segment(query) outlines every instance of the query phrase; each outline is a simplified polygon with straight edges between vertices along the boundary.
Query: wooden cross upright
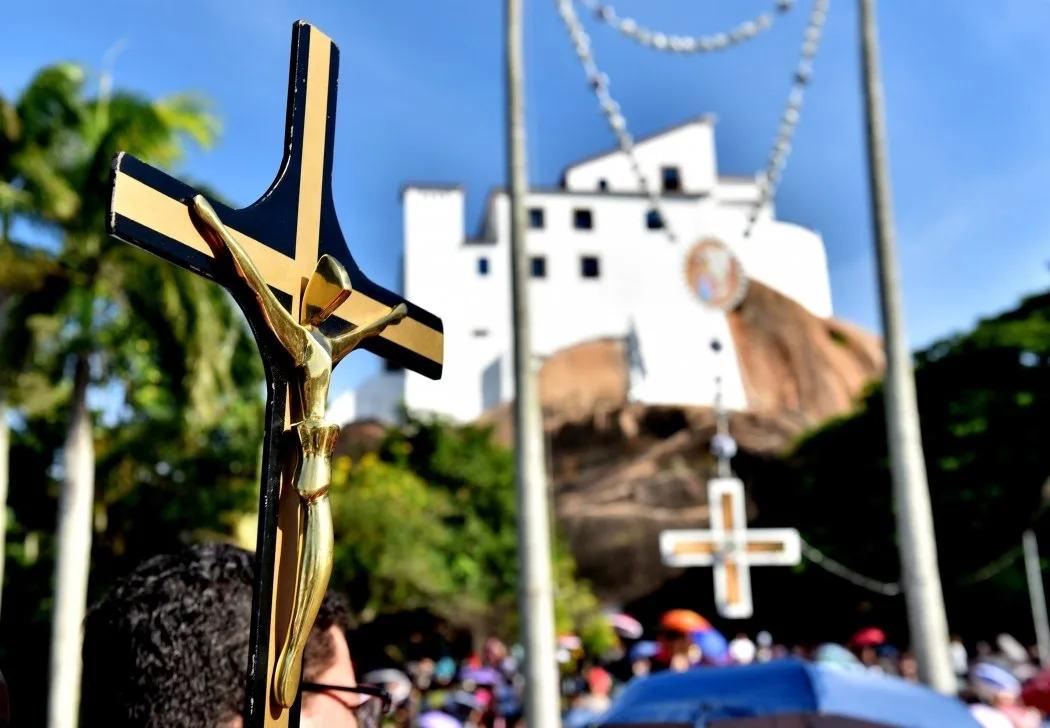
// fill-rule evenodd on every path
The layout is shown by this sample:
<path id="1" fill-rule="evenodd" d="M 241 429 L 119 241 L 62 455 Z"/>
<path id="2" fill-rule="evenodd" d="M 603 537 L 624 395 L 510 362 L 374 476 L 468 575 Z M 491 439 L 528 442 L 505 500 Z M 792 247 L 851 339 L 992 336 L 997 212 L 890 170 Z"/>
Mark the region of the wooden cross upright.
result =
<path id="1" fill-rule="evenodd" d="M 258 201 L 240 210 L 209 201 L 215 215 L 253 265 L 266 295 L 253 291 L 234 275 L 227 261 L 219 261 L 191 215 L 196 190 L 129 155 L 118 154 L 114 162 L 108 226 L 109 234 L 227 286 L 245 312 L 263 357 L 267 379 L 267 419 L 260 498 L 255 585 L 245 715 L 245 728 L 298 725 L 298 709 L 281 706 L 272 689 L 275 659 L 283 647 L 295 596 L 299 551 L 301 505 L 293 468 L 282 454 L 288 447 L 287 430 L 305 417 L 317 426 L 333 427 L 303 413 L 302 388 L 295 385 L 304 361 L 294 361 L 286 341 L 274 329 L 272 307 L 268 319 L 259 302 L 271 292 L 291 315 L 286 326 L 296 326 L 304 299 L 311 305 L 320 342 L 372 324 L 397 309 L 400 320 L 360 343 L 361 347 L 432 379 L 441 378 L 443 355 L 443 329 L 441 319 L 369 280 L 353 261 L 337 220 L 331 184 L 339 51 L 329 37 L 302 21 L 294 24 L 284 158 L 274 182 Z M 330 303 L 330 308 L 318 314 L 317 296 Z M 318 380 L 327 394 L 328 378 Z M 329 357 L 328 373 L 338 357 Z"/>
<path id="2" fill-rule="evenodd" d="M 750 567 L 772 565 L 785 566 L 798 564 L 801 559 L 801 542 L 799 532 L 794 529 L 748 529 L 743 483 L 735 478 L 710 479 L 708 488 L 711 530 L 682 530 L 661 532 L 660 545 L 663 562 L 669 566 L 680 567 L 714 566 L 716 609 L 722 617 L 730 619 L 748 619 L 753 613 Z"/>

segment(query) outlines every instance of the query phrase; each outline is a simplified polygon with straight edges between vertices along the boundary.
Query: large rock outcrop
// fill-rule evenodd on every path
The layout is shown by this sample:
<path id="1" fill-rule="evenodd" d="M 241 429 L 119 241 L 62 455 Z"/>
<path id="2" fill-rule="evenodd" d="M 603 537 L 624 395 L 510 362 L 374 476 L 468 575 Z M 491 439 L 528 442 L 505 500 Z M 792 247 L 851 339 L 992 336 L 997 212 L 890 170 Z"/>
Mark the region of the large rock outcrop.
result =
<path id="1" fill-rule="evenodd" d="M 748 293 L 741 306 L 728 317 L 735 346 L 740 360 L 749 407 L 752 411 L 785 413 L 799 418 L 804 425 L 813 426 L 850 410 L 859 392 L 870 382 L 881 376 L 885 364 L 883 347 L 879 338 L 843 320 L 817 318 L 798 303 L 757 282 L 751 282 Z"/>
<path id="2" fill-rule="evenodd" d="M 539 375 L 557 519 L 578 561 L 581 575 L 590 580 L 603 597 L 624 602 L 652 592 L 676 573 L 660 564 L 658 532 L 670 528 L 704 527 L 707 523 L 706 480 L 715 474 L 708 446 L 715 429 L 714 413 L 708 408 L 644 406 L 627 402 L 628 376 L 625 342 L 613 338 L 582 343 L 548 357 Z M 741 306 L 728 316 L 743 375 L 750 411 L 731 415 L 730 429 L 740 446 L 740 460 L 776 457 L 806 431 L 835 416 L 849 412 L 865 385 L 881 376 L 884 362 L 880 339 L 844 321 L 817 318 L 794 301 L 753 280 Z M 512 409 L 506 404 L 486 414 L 481 421 L 493 425 L 498 437 L 508 444 L 513 442 Z"/>
<path id="3" fill-rule="evenodd" d="M 604 598 L 625 603 L 652 593 L 677 573 L 661 564 L 657 534 L 669 528 L 706 527 L 708 520 L 706 481 L 716 473 L 708 445 L 716 427 L 711 408 L 642 405 L 628 402 L 627 344 L 621 339 L 600 339 L 579 344 L 548 357 L 540 371 L 540 389 L 557 518 L 561 532 L 568 538 L 581 572 Z M 741 449 L 733 466 L 746 481 L 754 461 L 776 457 L 808 430 L 833 417 L 848 413 L 865 387 L 883 373 L 884 360 L 880 339 L 844 321 L 817 318 L 796 302 L 753 280 L 741 305 L 729 315 L 731 332 L 741 365 L 749 410 L 730 414 L 730 428 Z M 357 422 L 344 429 L 336 451 L 354 456 L 377 448 L 385 429 L 375 422 Z M 505 444 L 513 445 L 512 407 L 504 404 L 481 417 Z"/>

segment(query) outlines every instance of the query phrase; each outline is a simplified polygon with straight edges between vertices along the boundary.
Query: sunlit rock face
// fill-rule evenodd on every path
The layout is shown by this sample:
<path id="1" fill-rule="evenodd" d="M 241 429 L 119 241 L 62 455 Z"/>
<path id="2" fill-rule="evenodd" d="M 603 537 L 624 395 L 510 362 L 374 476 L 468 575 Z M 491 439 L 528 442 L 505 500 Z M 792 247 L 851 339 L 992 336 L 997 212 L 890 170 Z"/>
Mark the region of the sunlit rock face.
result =
<path id="1" fill-rule="evenodd" d="M 575 345 L 547 357 L 540 372 L 540 385 L 559 528 L 571 543 L 583 577 L 591 581 L 603 598 L 626 602 L 652 592 L 675 573 L 660 563 L 658 533 L 669 528 L 707 527 L 706 480 L 714 474 L 714 462 L 707 449 L 716 425 L 711 408 L 630 403 L 629 344 L 623 339 L 606 338 Z M 739 460 L 777 457 L 803 433 L 829 419 L 849 412 L 866 386 L 883 375 L 884 359 L 880 338 L 841 320 L 818 317 L 791 299 L 753 280 L 741 305 L 727 317 L 746 393 L 747 410 L 731 413 L 731 432 L 740 445 Z M 505 405 L 487 412 L 480 421 L 493 425 L 500 440 L 513 444 L 512 407 Z"/>

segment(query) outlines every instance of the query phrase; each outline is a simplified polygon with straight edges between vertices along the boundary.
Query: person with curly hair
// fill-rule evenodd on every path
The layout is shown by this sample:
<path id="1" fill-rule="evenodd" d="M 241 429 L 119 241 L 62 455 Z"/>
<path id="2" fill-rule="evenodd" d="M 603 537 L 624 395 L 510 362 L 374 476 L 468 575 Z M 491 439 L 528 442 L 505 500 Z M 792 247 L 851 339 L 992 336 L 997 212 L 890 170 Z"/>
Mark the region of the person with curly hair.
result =
<path id="1" fill-rule="evenodd" d="M 81 725 L 114 728 L 241 728 L 245 701 L 245 675 L 248 659 L 255 555 L 231 545 L 214 543 L 193 546 L 175 554 L 158 556 L 146 561 L 121 581 L 90 611 L 85 621 Z M 373 721 L 358 719 L 362 704 L 373 697 L 356 693 L 356 680 L 346 636 L 350 615 L 345 601 L 330 591 L 323 603 L 305 648 L 303 675 L 304 684 L 317 688 L 303 694 L 301 728 L 323 728 L 336 725 L 363 728 Z"/>

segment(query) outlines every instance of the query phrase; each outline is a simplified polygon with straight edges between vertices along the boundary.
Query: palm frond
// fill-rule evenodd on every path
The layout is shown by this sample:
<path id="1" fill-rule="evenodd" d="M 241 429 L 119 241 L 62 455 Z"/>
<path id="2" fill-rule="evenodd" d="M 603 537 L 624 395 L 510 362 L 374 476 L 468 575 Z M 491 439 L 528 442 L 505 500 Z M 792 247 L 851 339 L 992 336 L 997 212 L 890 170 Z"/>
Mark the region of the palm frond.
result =
<path id="1" fill-rule="evenodd" d="M 4 301 L 11 296 L 22 295 L 39 290 L 45 286 L 49 277 L 64 277 L 64 272 L 52 255 L 40 249 L 10 241 L 5 245 L 0 246 L 0 301 Z"/>
<path id="2" fill-rule="evenodd" d="M 210 149 L 219 137 L 222 129 L 221 121 L 211 112 L 212 104 L 208 99 L 196 94 L 184 93 L 170 96 L 159 100 L 155 105 L 158 113 L 167 126 L 174 134 L 187 137 L 203 149 Z"/>
<path id="3" fill-rule="evenodd" d="M 73 63 L 59 63 L 44 68 L 34 77 L 20 94 L 16 107 L 21 123 L 21 136 L 23 143 L 44 147 L 51 146 L 57 136 L 76 126 L 81 121 L 83 89 L 87 76 L 84 67 Z"/>

